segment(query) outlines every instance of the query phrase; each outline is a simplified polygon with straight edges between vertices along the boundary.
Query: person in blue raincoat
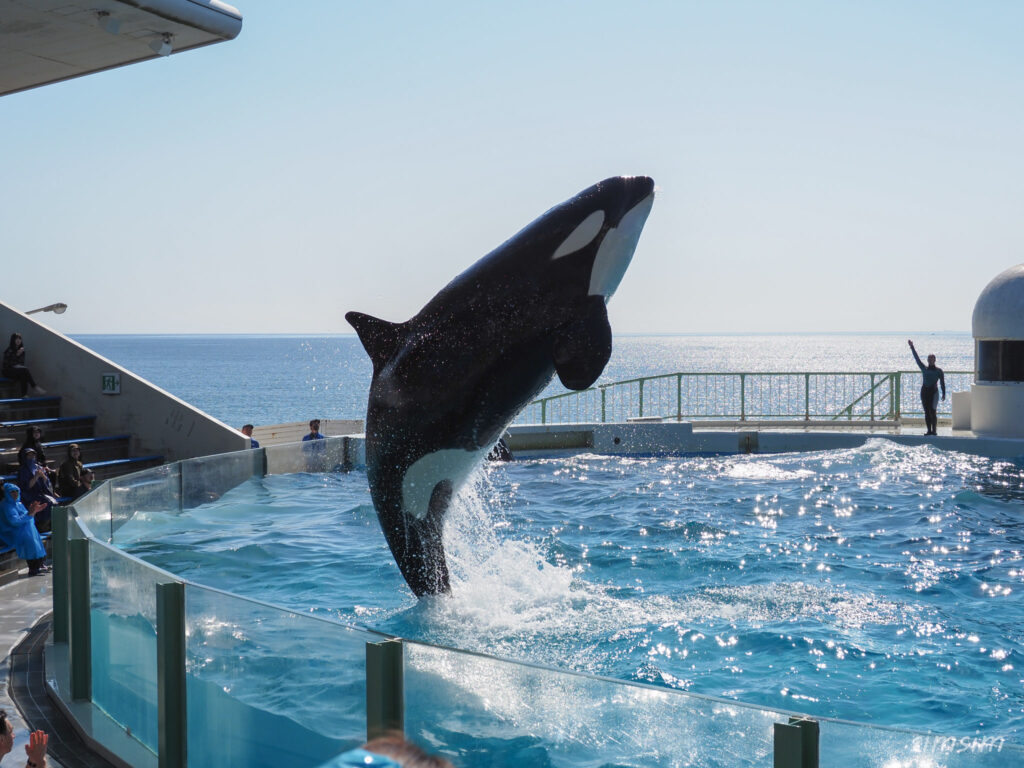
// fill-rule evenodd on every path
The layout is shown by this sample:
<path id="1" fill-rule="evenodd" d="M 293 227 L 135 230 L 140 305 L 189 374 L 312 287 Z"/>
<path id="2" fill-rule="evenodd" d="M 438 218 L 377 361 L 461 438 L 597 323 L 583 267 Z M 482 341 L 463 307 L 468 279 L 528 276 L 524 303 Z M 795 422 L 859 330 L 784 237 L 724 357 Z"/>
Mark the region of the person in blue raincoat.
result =
<path id="1" fill-rule="evenodd" d="M 35 515 L 46 507 L 43 502 L 33 502 L 28 510 L 20 501 L 21 489 L 11 482 L 3 485 L 3 497 L 0 501 L 0 542 L 15 548 L 17 555 L 28 562 L 30 576 L 38 575 L 44 571 L 43 563 L 46 555 L 39 533 L 34 522 Z"/>

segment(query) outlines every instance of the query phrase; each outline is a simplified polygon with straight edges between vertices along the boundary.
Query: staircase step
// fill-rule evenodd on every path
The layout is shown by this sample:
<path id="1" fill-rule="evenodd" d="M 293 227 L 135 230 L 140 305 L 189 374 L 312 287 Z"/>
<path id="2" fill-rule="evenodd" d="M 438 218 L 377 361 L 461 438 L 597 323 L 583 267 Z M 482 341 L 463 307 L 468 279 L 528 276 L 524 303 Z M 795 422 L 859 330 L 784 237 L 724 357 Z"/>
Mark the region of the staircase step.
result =
<path id="1" fill-rule="evenodd" d="M 17 382 L 12 379 L 0 377 L 0 398 L 5 399 L 11 399 L 20 397 L 20 388 Z"/>
<path id="2" fill-rule="evenodd" d="M 59 457 L 58 466 L 67 456 L 67 446 L 75 442 L 81 449 L 81 460 L 84 464 L 115 459 L 123 459 L 130 458 L 130 452 L 132 435 L 127 434 L 77 439 L 70 439 L 55 441 L 47 441 L 44 445 L 47 450 L 48 457 L 52 455 L 55 459 Z"/>
<path id="3" fill-rule="evenodd" d="M 17 557 L 15 549 L 0 543 L 0 585 L 2 585 L 19 578 L 19 570 L 28 566 L 26 562 Z M 45 533 L 40 535 L 48 557 L 52 554 L 51 547 L 51 533 Z"/>
<path id="4" fill-rule="evenodd" d="M 56 417 L 60 416 L 60 396 L 47 395 L 40 397 L 12 398 L 0 399 L 0 422 L 6 422 L 19 420 Z"/>
<path id="5" fill-rule="evenodd" d="M 94 471 L 94 487 L 105 480 L 149 468 L 163 465 L 163 456 L 157 455 L 142 456 L 85 463 L 83 466 Z M 0 483 L 17 482 L 17 472 L 0 475 Z"/>
<path id="6" fill-rule="evenodd" d="M 119 435 L 49 441 L 43 443 L 48 463 L 56 469 L 67 459 L 67 446 L 74 443 L 81 448 L 80 460 L 84 463 L 130 458 L 131 435 L 123 434 Z M 7 473 L 16 472 L 19 464 L 18 455 L 20 444 L 15 443 L 0 445 L 0 471 Z"/>
<path id="7" fill-rule="evenodd" d="M 92 469 L 95 474 L 94 486 L 104 480 L 164 464 L 163 455 L 149 455 L 128 458 L 86 463 L 85 467 Z"/>
<path id="8" fill-rule="evenodd" d="M 94 434 L 95 415 L 83 416 L 40 418 L 30 418 L 15 420 L 0 420 L 0 436 L 7 436 L 14 437 L 18 442 L 19 447 L 24 439 L 26 428 L 35 425 L 39 426 L 43 431 L 44 438 L 51 442 L 57 440 L 91 438 Z"/>

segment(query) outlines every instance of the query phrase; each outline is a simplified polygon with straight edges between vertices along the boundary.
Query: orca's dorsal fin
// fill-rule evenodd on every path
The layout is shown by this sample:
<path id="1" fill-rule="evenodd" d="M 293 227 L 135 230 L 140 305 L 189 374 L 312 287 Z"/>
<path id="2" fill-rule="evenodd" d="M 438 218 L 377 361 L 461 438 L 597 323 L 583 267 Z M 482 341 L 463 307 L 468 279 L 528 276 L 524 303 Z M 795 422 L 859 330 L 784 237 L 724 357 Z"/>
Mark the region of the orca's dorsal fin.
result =
<path id="1" fill-rule="evenodd" d="M 360 312 L 350 311 L 345 316 L 346 320 L 354 327 L 360 340 L 371 360 L 375 371 L 384 365 L 394 354 L 400 345 L 403 335 L 402 324 L 392 323 Z"/>

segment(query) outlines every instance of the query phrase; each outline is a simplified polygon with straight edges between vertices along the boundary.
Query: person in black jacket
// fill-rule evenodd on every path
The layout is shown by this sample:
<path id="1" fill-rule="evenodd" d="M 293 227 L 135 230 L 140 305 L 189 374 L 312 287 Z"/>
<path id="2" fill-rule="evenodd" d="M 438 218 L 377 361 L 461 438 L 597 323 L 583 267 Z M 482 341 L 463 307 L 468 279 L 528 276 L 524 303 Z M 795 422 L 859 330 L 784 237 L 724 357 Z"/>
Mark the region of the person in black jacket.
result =
<path id="1" fill-rule="evenodd" d="M 936 358 L 934 354 L 927 355 L 927 366 L 922 361 L 912 341 L 908 339 L 908 344 L 913 354 L 915 360 L 922 373 L 922 385 L 920 394 L 926 422 L 926 435 L 937 435 L 937 410 L 939 395 L 939 387 L 941 384 L 941 395 L 943 402 L 946 397 L 946 389 L 943 369 L 936 367 Z"/>
<path id="2" fill-rule="evenodd" d="M 3 376 L 18 381 L 21 391 L 21 398 L 27 397 L 29 385 L 33 388 L 35 394 L 45 394 L 45 390 L 39 388 L 25 363 L 25 348 L 20 334 L 12 333 L 9 345 L 4 352 L 0 372 Z"/>

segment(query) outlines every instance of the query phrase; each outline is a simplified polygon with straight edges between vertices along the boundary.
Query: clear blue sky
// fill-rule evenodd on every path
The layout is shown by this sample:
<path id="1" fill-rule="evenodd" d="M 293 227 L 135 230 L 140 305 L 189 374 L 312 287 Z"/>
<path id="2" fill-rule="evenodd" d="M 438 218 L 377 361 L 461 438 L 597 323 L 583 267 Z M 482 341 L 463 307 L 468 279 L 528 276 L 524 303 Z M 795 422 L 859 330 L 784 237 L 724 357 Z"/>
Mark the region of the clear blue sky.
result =
<path id="1" fill-rule="evenodd" d="M 350 332 L 343 313 L 353 308 L 396 321 L 407 319 L 457 273 L 551 206 L 604 177 L 619 173 L 653 175 L 660 191 L 634 261 L 609 308 L 614 332 L 875 331 L 968 330 L 976 295 L 995 274 L 1024 259 L 1024 5 L 1010 2 L 438 2 L 296 2 L 236 0 L 246 21 L 237 40 L 0 99 L 3 168 L 0 192 L 1 299 L 23 309 L 65 300 L 70 311 L 44 321 L 65 332 Z"/>

